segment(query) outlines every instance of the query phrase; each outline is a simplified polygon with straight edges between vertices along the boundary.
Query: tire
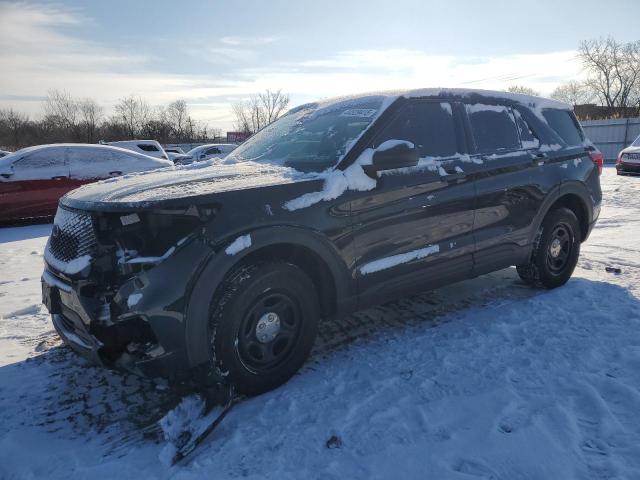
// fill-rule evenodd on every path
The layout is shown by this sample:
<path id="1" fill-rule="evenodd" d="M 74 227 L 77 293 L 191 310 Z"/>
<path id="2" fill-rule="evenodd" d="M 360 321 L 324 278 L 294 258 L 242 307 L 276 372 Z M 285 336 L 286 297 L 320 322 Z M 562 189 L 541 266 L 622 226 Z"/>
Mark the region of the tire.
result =
<path id="1" fill-rule="evenodd" d="M 283 384 L 296 373 L 308 357 L 316 337 L 319 320 L 319 300 L 315 286 L 309 277 L 297 266 L 283 262 L 268 262 L 239 268 L 230 274 L 212 304 L 209 331 L 211 361 L 215 372 L 223 376 L 236 387 L 237 392 L 247 395 L 255 395 L 269 391 Z"/>
<path id="2" fill-rule="evenodd" d="M 579 257 L 581 240 L 581 232 L 579 222 L 575 214 L 568 208 L 558 208 L 548 213 L 543 221 L 537 236 L 529 264 L 517 266 L 517 271 L 521 279 L 532 285 L 551 289 L 564 285 L 572 275 Z"/>

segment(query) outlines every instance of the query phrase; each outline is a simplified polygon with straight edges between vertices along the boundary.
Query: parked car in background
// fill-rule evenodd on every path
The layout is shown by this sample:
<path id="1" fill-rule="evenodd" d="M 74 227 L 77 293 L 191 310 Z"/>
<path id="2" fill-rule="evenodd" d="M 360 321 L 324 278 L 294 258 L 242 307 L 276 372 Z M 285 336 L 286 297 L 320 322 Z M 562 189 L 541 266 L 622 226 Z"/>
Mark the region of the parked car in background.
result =
<path id="1" fill-rule="evenodd" d="M 184 153 L 184 151 L 179 147 L 164 147 L 164 151 L 165 151 L 167 155 L 169 160 L 176 164 L 185 164 L 192 163 L 192 157 Z"/>
<path id="2" fill-rule="evenodd" d="M 154 140 L 129 140 L 127 141 L 122 141 L 106 142 L 105 144 L 134 151 L 140 153 L 153 157 L 168 160 L 170 159 L 160 143 Z"/>
<path id="3" fill-rule="evenodd" d="M 186 153 L 191 157 L 193 161 L 203 161 L 215 158 L 220 158 L 224 157 L 238 147 L 234 144 L 224 144 L 207 144 L 196 147 Z M 181 163 L 187 163 L 186 161 Z"/>
<path id="4" fill-rule="evenodd" d="M 616 163 L 616 170 L 618 175 L 636 174 L 640 174 L 640 136 L 638 136 L 630 146 L 622 150 L 619 154 Z"/>
<path id="5" fill-rule="evenodd" d="M 11 153 L 11 152 L 3 150 L 0 150 L 0 158 L 1 158 Z"/>
<path id="6" fill-rule="evenodd" d="M 171 162 L 113 146 L 89 144 L 52 144 L 25 148 L 0 159 L 0 221 L 4 221 L 53 215 L 56 210 L 59 198 L 67 192 L 84 184 L 133 172 L 147 171 L 172 166 Z"/>
<path id="7" fill-rule="evenodd" d="M 43 297 L 58 333 L 73 349 L 95 361 L 157 376 L 203 375 L 206 381 L 232 382 L 242 394 L 259 394 L 286 382 L 304 362 L 313 346 L 320 319 L 343 315 L 354 310 L 515 265 L 522 280 L 534 286 L 556 288 L 568 281 L 577 263 L 582 242 L 588 238 L 601 209 L 600 164 L 569 105 L 537 97 L 502 92 L 427 89 L 414 91 L 373 94 L 315 102 L 297 107 L 247 140 L 217 165 L 178 169 L 85 186 L 61 198 L 55 226 L 44 255 Z"/>

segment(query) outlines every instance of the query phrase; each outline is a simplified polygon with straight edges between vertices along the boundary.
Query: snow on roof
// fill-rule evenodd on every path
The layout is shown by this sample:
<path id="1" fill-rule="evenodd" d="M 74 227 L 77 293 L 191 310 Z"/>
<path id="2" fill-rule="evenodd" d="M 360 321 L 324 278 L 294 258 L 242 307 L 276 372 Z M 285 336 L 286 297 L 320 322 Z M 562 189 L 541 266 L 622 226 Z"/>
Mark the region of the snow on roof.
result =
<path id="1" fill-rule="evenodd" d="M 320 109 L 332 106 L 346 104 L 350 102 L 360 102 L 365 99 L 384 98 L 390 100 L 394 100 L 401 97 L 406 98 L 439 97 L 457 97 L 462 98 L 476 96 L 513 101 L 538 110 L 546 108 L 551 108 L 567 110 L 572 110 L 571 105 L 558 101 L 542 97 L 517 93 L 479 89 L 451 88 L 420 88 L 422 89 L 399 90 L 395 90 L 372 92 L 330 98 L 315 102 L 305 104 L 292 108 L 288 113 L 292 113 L 312 106 Z"/>

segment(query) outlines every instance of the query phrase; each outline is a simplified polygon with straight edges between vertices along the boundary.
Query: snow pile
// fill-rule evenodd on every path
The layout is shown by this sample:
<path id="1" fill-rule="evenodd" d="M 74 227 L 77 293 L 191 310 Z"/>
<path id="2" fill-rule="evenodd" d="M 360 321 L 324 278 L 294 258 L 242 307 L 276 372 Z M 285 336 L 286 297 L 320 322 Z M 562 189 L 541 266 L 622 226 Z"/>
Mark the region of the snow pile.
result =
<path id="1" fill-rule="evenodd" d="M 289 201 L 284 204 L 284 208 L 290 211 L 308 207 L 322 201 L 329 201 L 337 198 L 348 190 L 359 191 L 365 191 L 372 190 L 377 184 L 376 180 L 368 176 L 361 167 L 364 165 L 371 165 L 374 150 L 370 148 L 362 152 L 362 153 L 355 162 L 344 170 L 334 170 L 317 175 L 320 178 L 324 178 L 324 185 L 321 191 L 308 193 Z"/>
<path id="2" fill-rule="evenodd" d="M 361 274 L 364 275 L 391 268 L 417 259 L 421 259 L 433 254 L 439 252 L 439 245 L 429 245 L 427 247 L 396 255 L 379 259 L 374 261 L 369 262 L 360 267 Z"/>
<path id="3" fill-rule="evenodd" d="M 252 245 L 251 236 L 248 234 L 239 237 L 230 244 L 225 250 L 225 254 L 232 256 L 247 248 L 248 248 Z"/>
<path id="4" fill-rule="evenodd" d="M 384 142 L 378 146 L 375 150 L 379 152 L 387 151 L 392 149 L 401 145 L 405 145 L 409 148 L 414 148 L 414 144 L 412 142 L 405 140 L 390 139 Z"/>
<path id="5" fill-rule="evenodd" d="M 137 377 L 87 364 L 57 340 L 48 314 L 39 306 L 43 251 L 51 226 L 43 225 L 0 229 L 0 455 L 0 478 L 22 479 L 129 478 L 133 472 L 144 472 L 144 477 L 196 479 L 245 477 L 283 480 L 305 478 L 361 478 L 640 479 L 640 307 L 640 211 L 637 207 L 640 185 L 638 178 L 616 176 L 615 168 L 605 167 L 602 177 L 604 200 L 601 216 L 589 240 L 581 246 L 581 256 L 573 278 L 563 287 L 550 291 L 525 287 L 511 268 L 321 324 L 319 340 L 329 338 L 334 347 L 318 351 L 286 385 L 272 392 L 244 400 L 187 462 L 169 471 L 158 460 L 160 447 L 139 423 L 145 412 L 165 407 L 167 402 L 153 403 L 154 391 Z M 165 422 L 174 447 L 163 454 L 170 458 L 183 431 L 195 435 L 206 423 L 201 401 L 192 399 Z M 608 273 L 606 267 L 620 267 L 621 274 Z"/>

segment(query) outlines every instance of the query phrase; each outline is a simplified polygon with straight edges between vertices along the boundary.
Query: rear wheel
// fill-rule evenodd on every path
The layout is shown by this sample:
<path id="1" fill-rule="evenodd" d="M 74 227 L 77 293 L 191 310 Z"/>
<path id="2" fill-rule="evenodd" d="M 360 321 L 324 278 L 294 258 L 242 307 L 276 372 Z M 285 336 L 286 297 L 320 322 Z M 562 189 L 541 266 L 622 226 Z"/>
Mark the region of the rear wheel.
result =
<path id="1" fill-rule="evenodd" d="M 538 233 L 538 239 L 533 250 L 530 262 L 525 265 L 517 266 L 517 272 L 524 281 L 530 284 L 547 288 L 555 288 L 566 283 L 573 273 L 579 257 L 581 238 L 581 232 L 578 220 L 572 210 L 565 208 L 558 208 L 547 214 Z"/>
<path id="2" fill-rule="evenodd" d="M 240 268 L 230 275 L 222 288 L 222 292 L 214 300 L 209 328 L 211 355 L 214 367 L 234 384 L 239 392 L 250 395 L 266 392 L 286 382 L 302 365 L 310 353 L 317 331 L 319 320 L 319 302 L 314 284 L 306 274 L 296 266 L 283 262 L 269 262 Z"/>

